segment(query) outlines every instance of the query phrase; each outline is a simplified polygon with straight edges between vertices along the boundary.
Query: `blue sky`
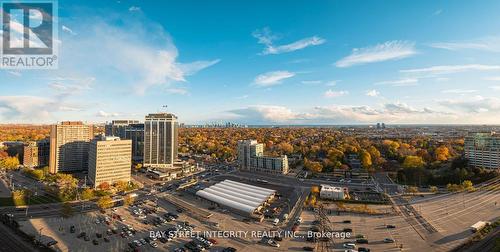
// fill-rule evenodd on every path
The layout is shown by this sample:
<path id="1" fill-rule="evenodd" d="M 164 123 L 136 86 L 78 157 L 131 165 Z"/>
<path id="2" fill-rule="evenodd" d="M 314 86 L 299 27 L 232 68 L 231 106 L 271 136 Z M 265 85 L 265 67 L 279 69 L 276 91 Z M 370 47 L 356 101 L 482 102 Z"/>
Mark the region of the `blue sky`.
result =
<path id="1" fill-rule="evenodd" d="M 167 1 L 123 1 L 59 1 L 59 70 L 0 70 L 0 123 L 51 123 L 63 120 L 81 120 L 89 122 L 102 122 L 117 119 L 143 119 L 146 113 L 161 111 L 164 104 L 185 123 L 201 123 L 217 121 L 229 121 L 250 124 L 349 124 L 385 122 L 390 123 L 451 123 L 500 124 L 500 1 L 483 1 L 479 4 L 469 1 Z"/>

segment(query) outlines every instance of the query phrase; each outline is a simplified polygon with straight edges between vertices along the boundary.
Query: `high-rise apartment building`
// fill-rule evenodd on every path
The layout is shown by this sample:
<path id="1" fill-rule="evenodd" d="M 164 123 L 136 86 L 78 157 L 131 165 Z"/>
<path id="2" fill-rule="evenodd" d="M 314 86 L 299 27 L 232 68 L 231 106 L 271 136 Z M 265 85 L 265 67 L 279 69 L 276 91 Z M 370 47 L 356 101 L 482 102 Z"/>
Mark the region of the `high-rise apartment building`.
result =
<path id="1" fill-rule="evenodd" d="M 470 166 L 479 167 L 490 169 L 500 169 L 500 135 L 493 132 L 487 133 L 470 133 L 465 137 L 464 146 L 465 156 L 469 161 Z"/>
<path id="2" fill-rule="evenodd" d="M 177 118 L 175 115 L 168 113 L 154 113 L 146 116 L 144 126 L 144 157 L 143 162 L 145 167 L 164 168 L 173 168 L 174 163 L 177 159 L 178 153 L 178 125 Z"/>
<path id="3" fill-rule="evenodd" d="M 93 130 L 93 126 L 84 124 L 81 122 L 63 122 L 56 125 L 52 125 L 50 137 L 50 146 L 49 169 L 50 173 L 56 173 L 62 171 L 66 172 L 75 171 L 87 170 L 88 166 L 88 153 L 90 140 L 94 138 Z"/>
<path id="4" fill-rule="evenodd" d="M 23 157 L 23 165 L 27 167 L 41 167 L 49 165 L 50 144 L 50 140 L 48 139 L 37 141 L 31 141 L 24 144 Z"/>
<path id="5" fill-rule="evenodd" d="M 125 139 L 129 139 L 132 140 L 132 160 L 138 162 L 142 162 L 144 157 L 144 124 L 140 123 L 136 123 L 138 124 L 131 124 L 127 127 L 125 129 Z"/>
<path id="6" fill-rule="evenodd" d="M 272 157 L 264 156 L 264 145 L 259 143 L 255 140 L 239 140 L 238 143 L 238 159 L 239 165 L 241 170 L 247 171 L 268 173 L 279 174 L 288 174 L 288 159 L 286 155 L 279 157 Z"/>
<path id="7" fill-rule="evenodd" d="M 130 124 L 137 124 L 140 122 L 136 120 L 112 120 L 112 122 L 110 123 L 105 125 L 105 135 L 108 136 L 116 136 L 121 138 L 124 139 L 126 135 L 125 131 L 126 131 Z"/>
<path id="8" fill-rule="evenodd" d="M 106 136 L 100 136 L 91 141 L 89 149 L 89 162 L 88 177 L 92 184 L 96 187 L 105 182 L 109 183 L 111 185 L 116 182 L 121 181 L 129 182 L 131 178 L 131 170 L 132 140 L 122 140 L 118 137 Z"/>

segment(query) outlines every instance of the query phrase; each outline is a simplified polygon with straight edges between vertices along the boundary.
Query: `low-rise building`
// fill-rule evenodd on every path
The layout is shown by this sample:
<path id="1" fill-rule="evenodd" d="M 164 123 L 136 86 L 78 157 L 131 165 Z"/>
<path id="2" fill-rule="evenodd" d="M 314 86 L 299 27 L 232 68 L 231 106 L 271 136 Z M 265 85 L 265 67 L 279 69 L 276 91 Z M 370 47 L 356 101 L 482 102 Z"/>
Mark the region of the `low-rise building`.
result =
<path id="1" fill-rule="evenodd" d="M 347 198 L 348 193 L 347 188 L 330 186 L 331 185 L 321 185 L 320 193 L 320 197 L 321 199 L 338 200 L 342 200 Z"/>
<path id="2" fill-rule="evenodd" d="M 500 169 L 500 134 L 496 134 L 495 132 L 490 132 L 486 133 L 470 133 L 465 137 L 464 144 L 465 157 L 469 160 L 469 164 L 474 167 L 479 167 L 489 169 Z"/>
<path id="3" fill-rule="evenodd" d="M 132 140 L 122 140 L 118 137 L 109 137 L 101 136 L 91 141 L 89 149 L 89 168 L 88 175 L 92 184 L 96 187 L 105 182 L 112 184 L 119 181 L 124 181 L 129 182 L 131 178 L 131 166 L 132 144 Z"/>
<path id="4" fill-rule="evenodd" d="M 49 164 L 50 148 L 50 143 L 49 139 L 45 139 L 38 141 L 31 141 L 24 144 L 23 157 L 23 165 L 30 168 L 47 166 Z"/>
<path id="5" fill-rule="evenodd" d="M 238 143 L 238 162 L 241 170 L 246 171 L 279 174 L 287 174 L 289 168 L 288 163 L 288 159 L 286 155 L 279 157 L 274 157 L 264 156 L 264 148 L 263 144 L 259 144 L 256 140 L 240 140 Z"/>

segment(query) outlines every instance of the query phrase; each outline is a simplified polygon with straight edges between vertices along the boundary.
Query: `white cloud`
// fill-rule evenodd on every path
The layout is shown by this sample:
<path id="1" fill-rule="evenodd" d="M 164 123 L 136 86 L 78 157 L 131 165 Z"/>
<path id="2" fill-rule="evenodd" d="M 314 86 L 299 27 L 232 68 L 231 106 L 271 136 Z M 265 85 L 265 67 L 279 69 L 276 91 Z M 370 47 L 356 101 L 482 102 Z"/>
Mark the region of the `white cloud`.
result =
<path id="1" fill-rule="evenodd" d="M 266 86 L 271 86 L 279 84 L 284 80 L 292 77 L 296 74 L 288 71 L 271 71 L 273 72 L 269 72 L 262 74 L 259 75 L 255 78 L 254 82 L 257 86 L 268 87 Z"/>
<path id="2" fill-rule="evenodd" d="M 269 122 L 284 122 L 292 120 L 295 120 L 299 118 L 303 118 L 303 116 L 299 114 L 294 112 L 290 109 L 282 106 L 262 105 L 255 105 L 245 108 L 232 110 L 227 112 L 236 115 L 236 118 L 245 120 L 250 119 L 249 121 L 258 123 Z"/>
<path id="3" fill-rule="evenodd" d="M 500 85 L 496 86 L 490 86 L 490 88 L 496 91 L 500 91 Z"/>
<path id="4" fill-rule="evenodd" d="M 18 77 L 22 76 L 21 72 L 17 71 L 6 71 L 10 74 Z"/>
<path id="5" fill-rule="evenodd" d="M 493 52 L 500 52 L 500 37 L 486 37 L 484 38 L 467 41 L 443 42 L 431 43 L 429 46 L 436 48 L 450 50 L 454 51 L 463 50 L 477 50 Z"/>
<path id="6" fill-rule="evenodd" d="M 187 77 L 201 70 L 217 64 L 220 60 L 205 60 L 190 62 L 178 62 L 178 51 L 172 40 L 161 25 L 151 22 L 139 22 L 132 18 L 119 27 L 111 26 L 109 21 L 105 21 L 100 18 L 95 18 L 86 23 L 91 25 L 74 24 L 78 29 L 81 36 L 66 38 L 62 46 L 60 57 L 62 61 L 69 62 L 63 66 L 71 72 L 76 71 L 99 76 L 101 81 L 106 81 L 112 84 L 123 86 L 123 90 L 130 90 L 140 95 L 145 94 L 147 90 L 156 86 L 166 87 L 176 82 L 185 82 Z M 71 50 L 67 48 L 78 48 L 78 50 Z M 105 74 L 101 73 L 106 69 Z"/>
<path id="7" fill-rule="evenodd" d="M 293 42 L 289 44 L 281 45 L 273 45 L 273 41 L 277 40 L 279 36 L 274 35 L 268 27 L 262 28 L 264 29 L 257 30 L 252 33 L 253 36 L 258 39 L 258 43 L 266 45 L 266 47 L 262 53 L 263 55 L 272 54 L 278 54 L 290 52 L 303 49 L 307 47 L 321 45 L 327 41 L 322 38 L 315 36 L 306 38 Z"/>
<path id="8" fill-rule="evenodd" d="M 333 80 L 328 82 L 324 85 L 329 86 L 336 86 L 337 83 L 341 81 L 339 80 Z"/>
<path id="9" fill-rule="evenodd" d="M 96 113 L 97 118 L 98 117 L 102 117 L 104 118 L 117 117 L 121 115 L 118 113 L 109 113 L 102 110 L 101 110 Z"/>
<path id="10" fill-rule="evenodd" d="M 436 10 L 433 14 L 435 16 L 441 15 L 440 14 L 444 11 L 441 9 Z"/>
<path id="11" fill-rule="evenodd" d="M 500 76 L 495 76 L 493 77 L 487 77 L 483 78 L 483 80 L 492 81 L 500 81 Z"/>
<path id="12" fill-rule="evenodd" d="M 134 12 L 141 11 L 141 8 L 137 6 L 131 6 L 129 9 L 130 12 Z"/>
<path id="13" fill-rule="evenodd" d="M 321 84 L 323 82 L 320 80 L 305 80 L 301 81 L 302 84 L 311 85 L 317 84 Z"/>
<path id="14" fill-rule="evenodd" d="M 168 93 L 173 94 L 184 95 L 188 94 L 188 90 L 184 88 L 167 88 L 165 91 Z"/>
<path id="15" fill-rule="evenodd" d="M 68 27 L 64 25 L 62 25 L 62 30 L 72 35 L 76 35 L 76 34 L 73 30 Z"/>
<path id="16" fill-rule="evenodd" d="M 372 90 L 368 90 L 366 93 L 366 95 L 372 97 L 376 97 L 380 95 L 380 92 L 374 89 Z"/>
<path id="17" fill-rule="evenodd" d="M 485 97 L 478 95 L 471 97 L 467 99 L 462 98 L 458 100 L 457 99 L 445 100 L 438 102 L 443 106 L 459 111 L 469 113 L 477 113 L 492 112 L 496 113 L 500 112 L 500 99 L 496 97 Z"/>
<path id="18" fill-rule="evenodd" d="M 467 89 L 450 89 L 446 90 L 443 90 L 440 92 L 445 93 L 460 94 L 464 94 L 473 93 L 477 92 L 477 90 Z"/>
<path id="19" fill-rule="evenodd" d="M 406 58 L 416 54 L 415 43 L 406 41 L 388 41 L 384 43 L 373 46 L 363 48 L 359 48 L 353 49 L 351 54 L 348 56 L 339 60 L 334 64 L 338 67 L 349 67 L 355 65 L 386 61 L 391 60 L 396 60 Z"/>
<path id="20" fill-rule="evenodd" d="M 435 66 L 424 68 L 401 70 L 399 71 L 402 73 L 415 74 L 431 76 L 435 76 L 440 75 L 457 73 L 471 71 L 485 71 L 500 70 L 500 65 L 492 65 L 470 64 L 467 65 L 447 65 Z"/>
<path id="21" fill-rule="evenodd" d="M 63 111 L 74 111 L 79 109 L 74 106 L 65 102 L 65 97 L 59 96 L 50 97 L 28 96 L 0 96 L 0 121 L 21 122 L 28 122 L 39 123 L 51 119 L 53 113 Z"/>
<path id="22" fill-rule="evenodd" d="M 332 98 L 344 96 L 349 94 L 349 92 L 344 90 L 340 91 L 335 91 L 330 89 L 328 90 L 324 93 L 324 97 L 328 98 Z"/>
<path id="23" fill-rule="evenodd" d="M 339 124 L 362 123 L 371 123 L 381 121 L 396 123 L 433 122 L 440 123 L 449 122 L 457 119 L 456 115 L 444 112 L 440 112 L 427 108 L 417 109 L 403 103 L 396 102 L 384 104 L 381 108 L 375 108 L 368 106 L 354 106 L 342 105 L 318 106 L 310 109 L 306 112 L 298 112 L 284 106 L 262 105 L 257 105 L 229 111 L 229 117 L 233 120 L 245 123 L 267 124 L 271 123 L 288 124 Z"/>
<path id="24" fill-rule="evenodd" d="M 413 86 L 417 85 L 418 81 L 418 79 L 412 78 L 406 78 L 404 79 L 387 81 L 383 81 L 374 83 L 374 85 L 390 85 L 395 87 L 408 86 Z"/>

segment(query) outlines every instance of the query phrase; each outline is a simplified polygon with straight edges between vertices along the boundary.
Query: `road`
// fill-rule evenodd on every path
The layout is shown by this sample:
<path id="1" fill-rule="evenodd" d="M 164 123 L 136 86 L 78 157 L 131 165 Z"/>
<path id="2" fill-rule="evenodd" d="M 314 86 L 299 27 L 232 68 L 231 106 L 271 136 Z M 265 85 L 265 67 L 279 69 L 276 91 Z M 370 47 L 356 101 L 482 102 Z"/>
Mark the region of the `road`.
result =
<path id="1" fill-rule="evenodd" d="M 16 234 L 9 228 L 3 224 L 1 222 L 0 225 L 0 251 L 19 252 L 26 252 L 37 251 L 32 245 L 26 242 Z"/>

